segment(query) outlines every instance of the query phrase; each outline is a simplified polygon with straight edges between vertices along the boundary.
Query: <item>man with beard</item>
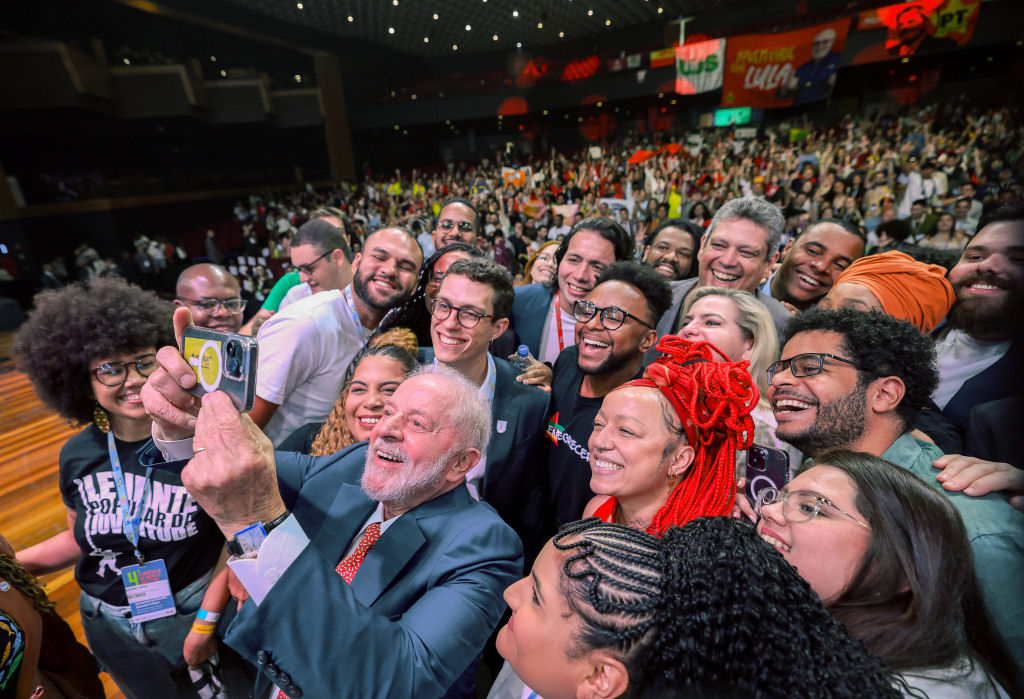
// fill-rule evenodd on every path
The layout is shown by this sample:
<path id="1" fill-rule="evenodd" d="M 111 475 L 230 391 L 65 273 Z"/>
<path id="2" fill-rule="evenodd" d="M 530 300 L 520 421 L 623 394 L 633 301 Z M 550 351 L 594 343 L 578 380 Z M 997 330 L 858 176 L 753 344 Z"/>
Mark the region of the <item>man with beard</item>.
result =
<path id="1" fill-rule="evenodd" d="M 835 448 L 864 452 L 880 457 L 906 469 L 949 498 L 963 520 L 973 553 L 977 576 L 987 609 L 1019 668 L 1024 669 L 1024 597 L 1015 592 L 1024 576 L 1024 514 L 1012 508 L 1000 492 L 974 497 L 944 489 L 937 479 L 933 463 L 944 454 L 935 444 L 915 439 L 910 432 L 939 382 L 933 341 L 907 322 L 877 311 L 811 309 L 795 316 L 786 326 L 782 359 L 769 367 L 769 399 L 778 424 L 776 436 L 800 449 L 812 460 Z"/>
<path id="2" fill-rule="evenodd" d="M 670 281 L 677 281 L 688 278 L 694 274 L 694 257 L 704 230 L 696 223 L 680 218 L 671 218 L 660 223 L 647 240 L 641 261 L 652 268 Z"/>
<path id="3" fill-rule="evenodd" d="M 779 269 L 762 287 L 761 291 L 780 301 L 787 303 L 799 310 L 806 310 L 827 294 L 842 271 L 863 255 L 865 242 L 864 237 L 857 228 L 848 222 L 838 219 L 825 219 L 812 224 L 787 245 L 782 254 Z"/>
<path id="4" fill-rule="evenodd" d="M 933 400 L 941 413 L 929 412 L 921 428 L 946 450 L 1021 463 L 1020 399 L 1024 392 L 1024 340 L 1020 316 L 1024 285 L 1024 205 L 997 210 L 968 244 L 959 261 L 948 275 L 957 297 L 945 325 L 938 330 L 936 344 L 940 381 Z M 996 452 L 988 451 L 981 453 L 971 445 L 985 432 L 990 432 L 1007 445 Z M 998 410 L 988 404 L 1003 400 Z M 977 429 L 971 429 L 972 420 L 981 422 Z M 1004 409 L 1009 405 L 1018 405 L 1017 411 Z M 998 427 L 990 427 L 994 419 Z"/>
<path id="5" fill-rule="evenodd" d="M 434 231 L 432 233 L 435 249 L 439 249 L 453 242 L 464 242 L 471 245 L 476 244 L 479 231 L 479 213 L 470 201 L 462 198 L 454 198 L 445 202 L 440 210 Z"/>
<path id="6" fill-rule="evenodd" d="M 550 414 L 547 429 L 548 446 L 547 475 L 547 531 L 552 532 L 562 524 L 579 519 L 587 503 L 594 495 L 590 488 L 591 472 L 587 446 L 593 427 L 593 422 L 605 395 L 624 383 L 642 374 L 644 353 L 653 347 L 658 337 L 653 325 L 671 303 L 671 290 L 668 282 L 651 268 L 631 262 L 617 262 L 607 267 L 598 278 L 592 291 L 574 305 L 575 323 L 575 343 L 562 351 L 554 365 Z"/>
<path id="7" fill-rule="evenodd" d="M 162 455 L 150 444 L 143 457 L 150 466 L 182 468 L 182 481 L 228 538 L 229 564 L 250 596 L 227 630 L 225 641 L 256 666 L 259 674 L 254 697 L 424 697 L 473 696 L 470 669 L 504 610 L 502 591 L 522 574 L 521 542 L 490 507 L 471 498 L 464 478 L 488 443 L 491 414 L 474 387 L 453 372 L 421 373 L 406 380 L 386 402 L 385 412 L 368 441 L 324 458 L 273 452 L 268 440 L 247 416 L 238 414 L 228 397 L 218 391 L 194 402 L 178 378 L 191 372 L 172 346 L 159 350 L 160 367 L 145 390 L 146 407 L 155 417 L 154 435 Z M 180 312 L 175 319 L 180 334 L 186 315 Z M 190 458 L 188 464 L 159 461 Z"/>
<path id="8" fill-rule="evenodd" d="M 265 322 L 258 332 L 259 351 L 256 400 L 250 415 L 276 445 L 299 427 L 311 422 L 324 421 L 341 391 L 347 366 L 389 310 L 406 300 L 413 290 L 423 260 L 419 245 L 409 231 L 397 225 L 376 231 L 367 238 L 363 251 L 355 256 L 349 272 L 345 274 L 346 263 L 330 273 L 334 290 L 315 294 L 291 305 Z M 304 266 L 311 279 L 319 279 L 316 265 L 333 264 L 335 250 L 321 255 L 325 261 L 312 260 Z"/>

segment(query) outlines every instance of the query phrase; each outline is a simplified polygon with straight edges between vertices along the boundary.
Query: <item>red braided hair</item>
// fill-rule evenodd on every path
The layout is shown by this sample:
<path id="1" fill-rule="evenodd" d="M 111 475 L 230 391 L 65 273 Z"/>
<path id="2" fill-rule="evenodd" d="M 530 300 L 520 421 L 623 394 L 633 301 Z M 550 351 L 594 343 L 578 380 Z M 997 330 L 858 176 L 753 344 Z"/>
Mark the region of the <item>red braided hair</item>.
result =
<path id="1" fill-rule="evenodd" d="M 659 536 L 671 526 L 681 526 L 694 519 L 704 516 L 721 516 L 730 514 L 736 498 L 735 457 L 737 450 L 749 447 L 753 443 L 754 425 L 750 413 L 759 400 L 759 391 L 748 370 L 749 361 L 731 362 L 726 355 L 709 343 L 687 341 L 678 336 L 662 337 L 656 348 L 662 355 L 644 371 L 644 378 L 631 381 L 623 385 L 658 388 L 671 403 L 680 419 L 688 441 L 695 451 L 694 461 L 682 479 L 672 490 L 665 505 L 658 511 L 647 529 L 648 533 Z M 715 352 L 726 360 L 715 362 Z"/>

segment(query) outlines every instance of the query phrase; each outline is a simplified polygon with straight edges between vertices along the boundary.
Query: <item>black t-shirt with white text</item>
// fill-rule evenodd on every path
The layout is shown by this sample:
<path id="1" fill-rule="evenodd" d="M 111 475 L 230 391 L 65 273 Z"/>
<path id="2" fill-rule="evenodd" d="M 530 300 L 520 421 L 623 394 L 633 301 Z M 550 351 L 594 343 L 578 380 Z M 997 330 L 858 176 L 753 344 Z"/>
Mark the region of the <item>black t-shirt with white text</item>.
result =
<path id="1" fill-rule="evenodd" d="M 77 514 L 73 535 L 83 554 L 76 565 L 76 581 L 86 593 L 115 606 L 128 606 L 120 569 L 137 563 L 132 546 L 123 532 L 123 521 L 108 451 L 106 434 L 91 425 L 67 441 L 60 453 L 60 488 L 64 503 Z M 141 510 L 140 549 L 146 561 L 163 559 L 167 567 L 172 592 L 177 592 L 213 568 L 224 544 L 224 538 L 212 519 L 202 511 L 181 483 L 180 476 L 166 471 L 153 470 L 151 484 Z M 114 440 L 124 475 L 128 499 L 133 502 L 137 501 L 144 486 L 146 469 L 139 465 L 136 452 L 147 442 L 126 442 Z"/>

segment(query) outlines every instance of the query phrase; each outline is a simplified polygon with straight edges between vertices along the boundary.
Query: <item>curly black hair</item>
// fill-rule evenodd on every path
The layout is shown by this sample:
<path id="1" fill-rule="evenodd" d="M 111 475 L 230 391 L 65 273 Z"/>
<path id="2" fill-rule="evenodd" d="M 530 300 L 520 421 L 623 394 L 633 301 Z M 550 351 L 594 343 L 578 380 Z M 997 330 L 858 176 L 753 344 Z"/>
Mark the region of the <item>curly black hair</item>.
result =
<path id="1" fill-rule="evenodd" d="M 613 263 L 604 269 L 596 280 L 595 286 L 607 281 L 621 281 L 634 287 L 642 293 L 646 300 L 651 324 L 656 325 L 661 317 L 670 308 L 672 301 L 672 294 L 671 287 L 666 278 L 656 272 L 649 266 L 632 261 L 623 261 Z"/>
<path id="2" fill-rule="evenodd" d="M 19 358 L 20 369 L 26 373 L 43 404 L 77 425 L 91 422 L 95 400 L 89 375 L 90 364 L 99 358 L 145 348 L 175 345 L 172 322 L 173 306 L 152 293 L 117 278 L 100 278 L 89 282 L 77 283 L 61 289 L 40 292 L 35 298 L 35 306 L 15 338 L 14 351 Z"/>
<path id="3" fill-rule="evenodd" d="M 897 409 L 897 414 L 902 421 L 905 429 L 912 429 L 916 424 L 920 411 L 927 406 L 939 382 L 934 341 L 912 324 L 877 310 L 867 312 L 851 309 L 830 310 L 813 308 L 791 316 L 783 329 L 783 346 L 799 333 L 817 331 L 837 333 L 842 336 L 842 349 L 845 355 L 858 365 L 859 386 L 865 386 L 877 377 L 895 376 L 901 379 L 905 387 L 905 394 Z"/>
<path id="4" fill-rule="evenodd" d="M 819 597 L 775 549 L 763 541 L 749 522 L 726 517 L 703 517 L 682 526 L 669 528 L 661 539 L 632 528 L 591 519 L 566 525 L 554 539 L 554 547 L 567 553 L 562 586 L 571 612 L 580 619 L 572 655 L 603 648 L 616 654 L 629 672 L 628 696 L 666 696 L 673 687 L 679 696 L 737 696 L 900 697 L 883 665 L 826 610 Z"/>

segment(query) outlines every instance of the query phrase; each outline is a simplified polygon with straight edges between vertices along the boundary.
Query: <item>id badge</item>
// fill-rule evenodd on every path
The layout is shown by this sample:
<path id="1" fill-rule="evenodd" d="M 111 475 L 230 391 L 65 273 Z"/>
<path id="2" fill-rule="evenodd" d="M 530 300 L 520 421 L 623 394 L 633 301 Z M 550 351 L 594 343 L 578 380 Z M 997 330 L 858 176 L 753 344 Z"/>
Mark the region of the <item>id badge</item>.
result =
<path id="1" fill-rule="evenodd" d="M 132 621 L 138 623 L 173 615 L 176 611 L 173 595 L 170 588 L 168 575 L 164 561 L 159 559 L 140 565 L 133 565 L 122 568 L 122 576 L 128 601 L 131 607 Z"/>

